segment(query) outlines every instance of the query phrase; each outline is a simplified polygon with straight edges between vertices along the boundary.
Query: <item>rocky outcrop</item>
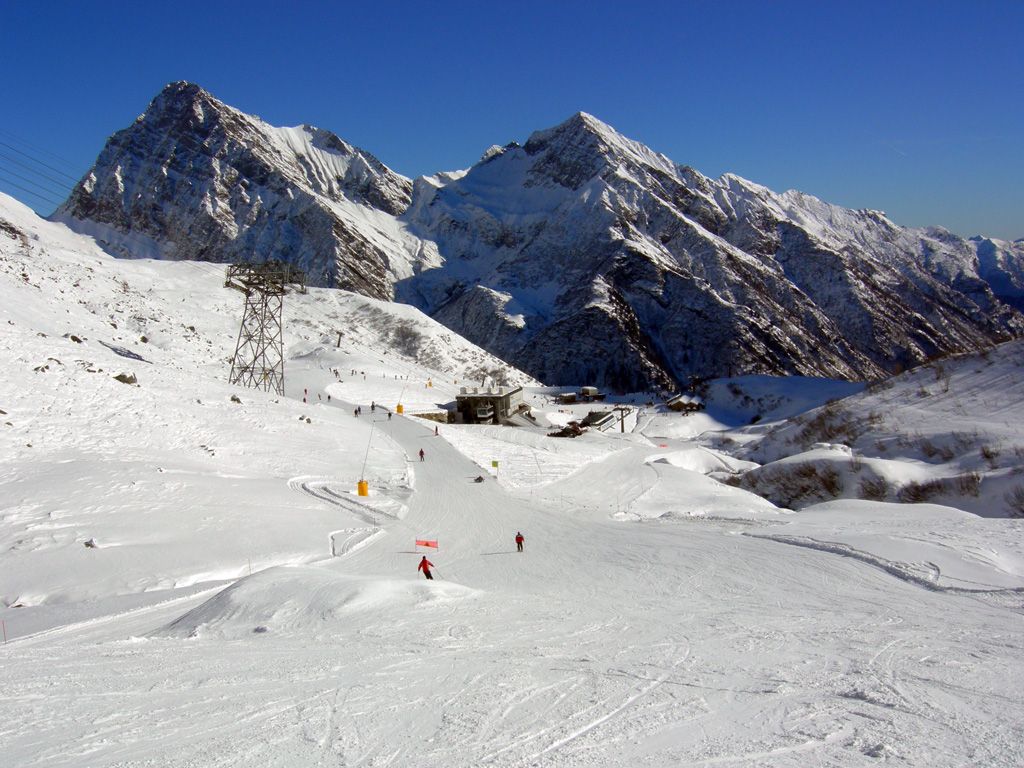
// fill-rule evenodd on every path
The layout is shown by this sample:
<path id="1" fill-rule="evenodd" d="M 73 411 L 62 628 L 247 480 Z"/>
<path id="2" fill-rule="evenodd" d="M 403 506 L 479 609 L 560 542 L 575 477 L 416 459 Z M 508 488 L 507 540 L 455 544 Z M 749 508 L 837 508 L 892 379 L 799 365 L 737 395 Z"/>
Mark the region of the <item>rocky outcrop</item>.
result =
<path id="1" fill-rule="evenodd" d="M 309 126 L 276 128 L 225 105 L 194 84 L 181 82 L 169 84 L 132 125 L 112 136 L 89 172 L 54 217 L 102 239 L 125 255 L 144 255 L 225 262 L 282 259 L 304 268 L 313 284 L 347 288 L 373 297 L 390 298 L 393 281 L 409 275 L 422 247 L 395 219 L 409 204 L 412 184 L 369 154 L 350 145 L 328 131 Z"/>
<path id="2" fill-rule="evenodd" d="M 975 237 L 970 239 L 976 249 L 978 264 L 978 274 L 1000 299 L 1024 312 L 1024 239 L 1010 242 L 988 238 Z"/>
<path id="3" fill-rule="evenodd" d="M 469 171 L 438 174 L 411 182 L 333 134 L 314 127 L 276 128 L 225 105 L 192 83 L 169 84 L 135 123 L 114 136 L 56 216 L 126 255 L 226 261 L 281 259 L 305 268 L 312 284 L 342 287 L 370 296 L 413 303 L 470 340 L 547 383 L 591 383 L 623 389 L 673 385 L 694 375 L 709 377 L 757 372 L 859 379 L 878 377 L 939 355 L 976 349 L 1024 332 L 1024 244 L 983 239 L 965 240 L 939 228 L 900 228 L 879 211 L 843 209 L 794 190 L 780 194 L 731 174 L 713 180 L 623 136 L 584 112 L 519 144 L 493 145 Z"/>
<path id="4" fill-rule="evenodd" d="M 492 150 L 464 175 L 417 183 L 406 218 L 422 236 L 434 239 L 446 261 L 444 268 L 423 273 L 400 285 L 398 295 L 418 304 L 461 333 L 549 383 L 597 382 L 623 389 L 682 381 L 691 375 L 718 376 L 755 372 L 870 379 L 942 354 L 975 349 L 1022 332 L 1024 320 L 993 292 L 993 275 L 1005 282 L 1004 298 L 1016 288 L 1006 259 L 991 258 L 983 275 L 972 243 L 940 230 L 912 230 L 896 226 L 880 212 L 846 210 L 797 192 L 779 194 L 730 174 L 714 181 L 622 136 L 594 117 L 579 113 L 558 127 L 533 134 L 525 145 Z"/>

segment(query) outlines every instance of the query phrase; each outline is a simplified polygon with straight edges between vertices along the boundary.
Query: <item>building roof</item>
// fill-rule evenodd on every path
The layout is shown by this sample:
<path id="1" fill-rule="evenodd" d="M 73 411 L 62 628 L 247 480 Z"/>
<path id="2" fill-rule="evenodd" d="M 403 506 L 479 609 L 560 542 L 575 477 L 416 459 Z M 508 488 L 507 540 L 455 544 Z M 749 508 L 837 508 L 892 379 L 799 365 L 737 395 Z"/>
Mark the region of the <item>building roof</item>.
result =
<path id="1" fill-rule="evenodd" d="M 496 398 L 507 397 L 522 391 L 522 386 L 508 388 L 504 387 L 500 387 L 496 390 L 490 389 L 473 388 L 468 392 L 469 388 L 463 387 L 457 396 L 457 400 L 462 400 L 481 399 L 492 400 Z"/>

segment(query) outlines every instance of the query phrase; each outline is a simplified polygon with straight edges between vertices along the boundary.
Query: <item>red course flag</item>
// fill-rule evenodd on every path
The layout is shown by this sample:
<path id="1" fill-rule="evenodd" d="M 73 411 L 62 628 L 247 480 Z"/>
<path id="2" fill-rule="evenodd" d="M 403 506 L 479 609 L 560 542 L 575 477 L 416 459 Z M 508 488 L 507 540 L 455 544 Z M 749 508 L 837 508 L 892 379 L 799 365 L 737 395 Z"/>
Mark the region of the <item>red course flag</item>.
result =
<path id="1" fill-rule="evenodd" d="M 438 544 L 437 540 L 422 540 L 416 539 L 416 546 L 422 546 L 427 547 L 438 548 Z"/>

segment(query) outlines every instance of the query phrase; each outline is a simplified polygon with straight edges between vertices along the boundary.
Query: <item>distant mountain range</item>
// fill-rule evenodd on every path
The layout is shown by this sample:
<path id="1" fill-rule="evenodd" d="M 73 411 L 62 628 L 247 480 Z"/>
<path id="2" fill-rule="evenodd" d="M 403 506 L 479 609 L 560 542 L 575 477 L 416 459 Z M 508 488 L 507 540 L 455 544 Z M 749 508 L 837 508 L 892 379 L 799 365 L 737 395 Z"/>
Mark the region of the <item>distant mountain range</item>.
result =
<path id="1" fill-rule="evenodd" d="M 491 147 L 472 169 L 409 180 L 328 131 L 310 126 L 280 129 L 225 105 L 195 84 L 170 83 L 132 125 L 111 137 L 93 167 L 54 216 L 124 255 L 217 261 L 284 259 L 306 268 L 312 282 L 413 304 L 465 337 L 547 383 L 592 383 L 623 390 L 677 385 L 690 377 L 766 373 L 866 379 L 914 365 L 935 356 L 975 349 L 1024 333 L 1024 242 L 961 238 L 941 228 L 914 229 L 897 226 L 878 211 L 845 209 L 793 190 L 780 194 L 732 174 L 713 180 L 623 136 L 584 112 L 519 144 Z"/>

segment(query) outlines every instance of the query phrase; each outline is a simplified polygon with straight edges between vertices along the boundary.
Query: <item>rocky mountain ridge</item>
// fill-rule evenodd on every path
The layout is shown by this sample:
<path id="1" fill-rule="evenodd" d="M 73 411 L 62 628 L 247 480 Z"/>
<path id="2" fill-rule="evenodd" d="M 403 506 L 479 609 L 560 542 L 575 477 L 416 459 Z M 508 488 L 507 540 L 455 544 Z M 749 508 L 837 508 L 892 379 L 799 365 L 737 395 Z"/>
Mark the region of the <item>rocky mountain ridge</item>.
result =
<path id="1" fill-rule="evenodd" d="M 417 182 L 407 218 L 421 236 L 432 238 L 446 258 L 445 269 L 424 272 L 399 287 L 399 295 L 422 306 L 451 327 L 547 381 L 597 380 L 626 389 L 646 382 L 669 383 L 694 374 L 720 376 L 752 371 L 869 379 L 937 355 L 976 348 L 1021 332 L 1021 317 L 1003 304 L 979 273 L 980 265 L 971 243 L 942 231 L 899 228 L 878 211 L 850 211 L 795 191 L 779 194 L 729 173 L 715 181 L 623 137 L 593 116 L 579 114 L 554 129 L 533 134 L 524 146 L 510 145 L 458 177 L 438 184 Z"/>
<path id="2" fill-rule="evenodd" d="M 166 87 L 134 125 L 114 136 L 57 216 L 80 229 L 97 231 L 130 253 L 138 253 L 132 235 L 150 238 L 163 256 L 227 261 L 242 258 L 282 258 L 305 266 L 314 282 L 414 304 L 465 337 L 548 383 L 592 382 L 619 389 L 675 385 L 693 375 L 720 376 L 752 372 L 864 379 L 908 367 L 934 356 L 976 349 L 1024 332 L 1024 318 L 1012 307 L 1024 305 L 1024 243 L 960 238 L 944 230 L 900 228 L 878 211 L 843 209 L 794 190 L 780 194 L 729 173 L 716 180 L 680 165 L 583 112 L 518 144 L 491 147 L 470 170 L 408 180 L 326 131 L 312 128 L 275 128 L 224 105 L 196 86 L 179 82 Z"/>
<path id="3" fill-rule="evenodd" d="M 54 218 L 101 239 L 125 256 L 152 255 L 167 258 L 223 262 L 283 259 L 305 268 L 313 284 L 349 288 L 371 297 L 391 299 L 393 282 L 409 275 L 416 261 L 432 262 L 428 247 L 408 235 L 396 217 L 409 206 L 412 184 L 370 154 L 347 143 L 329 131 L 306 125 L 279 129 L 224 104 L 195 84 L 179 82 L 168 85 L 131 126 L 112 135 L 92 168 L 57 212 Z"/>

